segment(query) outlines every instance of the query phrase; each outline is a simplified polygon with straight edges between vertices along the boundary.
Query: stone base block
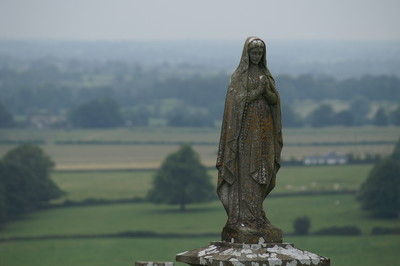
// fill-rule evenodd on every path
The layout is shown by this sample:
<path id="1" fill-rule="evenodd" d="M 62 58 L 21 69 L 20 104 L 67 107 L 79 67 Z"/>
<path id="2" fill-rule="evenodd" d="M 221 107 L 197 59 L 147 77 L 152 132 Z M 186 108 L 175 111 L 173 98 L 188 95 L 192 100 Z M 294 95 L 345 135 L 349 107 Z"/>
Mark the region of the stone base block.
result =
<path id="1" fill-rule="evenodd" d="M 174 266 L 174 264 L 173 262 L 163 261 L 136 261 L 134 265 L 137 266 Z"/>
<path id="2" fill-rule="evenodd" d="M 235 266 L 276 266 L 280 265 L 287 266 L 299 266 L 303 265 L 326 266 L 330 266 L 330 259 L 318 255 L 313 253 L 295 248 L 293 244 L 283 243 L 247 244 L 240 244 L 224 242 L 211 242 L 211 245 L 193 250 L 180 253 L 176 255 L 176 261 L 186 263 L 192 265 Z"/>
<path id="3" fill-rule="evenodd" d="M 261 228 L 257 230 L 247 227 L 243 226 L 235 227 L 229 227 L 225 226 L 222 231 L 221 236 L 222 241 L 234 243 L 246 243 L 253 244 L 276 243 L 283 243 L 283 234 L 281 229 L 277 228 L 270 224 L 269 226 Z"/>

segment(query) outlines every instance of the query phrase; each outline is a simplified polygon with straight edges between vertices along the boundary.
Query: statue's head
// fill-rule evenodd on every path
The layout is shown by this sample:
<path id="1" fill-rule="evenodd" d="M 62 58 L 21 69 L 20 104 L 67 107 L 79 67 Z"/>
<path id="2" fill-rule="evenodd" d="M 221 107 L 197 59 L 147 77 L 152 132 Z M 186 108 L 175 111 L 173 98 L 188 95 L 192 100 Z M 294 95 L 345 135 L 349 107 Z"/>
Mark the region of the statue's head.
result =
<path id="1" fill-rule="evenodd" d="M 254 64 L 258 65 L 262 59 L 265 53 L 265 45 L 263 41 L 259 39 L 253 39 L 249 44 L 249 50 L 248 48 L 250 62 L 253 64 Z"/>
<path id="2" fill-rule="evenodd" d="M 244 45 L 242 54 L 241 59 L 239 65 L 233 74 L 233 78 L 237 78 L 248 69 L 251 64 L 255 64 L 264 69 L 268 74 L 269 72 L 266 62 L 266 46 L 264 42 L 260 38 L 256 37 L 248 37 Z"/>

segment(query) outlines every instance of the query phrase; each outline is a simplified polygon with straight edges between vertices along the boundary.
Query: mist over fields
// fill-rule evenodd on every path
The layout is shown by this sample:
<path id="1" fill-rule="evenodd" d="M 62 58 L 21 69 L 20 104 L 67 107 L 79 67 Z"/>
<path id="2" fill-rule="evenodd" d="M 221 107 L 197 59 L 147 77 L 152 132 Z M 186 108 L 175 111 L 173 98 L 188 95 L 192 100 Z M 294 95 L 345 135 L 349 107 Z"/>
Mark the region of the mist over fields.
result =
<path id="1" fill-rule="evenodd" d="M 181 67 L 194 69 L 198 72 L 223 71 L 231 72 L 235 69 L 240 58 L 243 44 L 243 40 L 227 41 L 103 41 L 96 42 L 28 40 L 24 41 L 0 40 L 0 68 L 22 64 L 27 61 L 36 60 L 42 60 L 58 62 L 68 60 L 73 60 L 91 62 L 122 61 L 145 66 L 163 65 L 167 68 L 177 68 Z M 273 74 L 299 75 L 304 74 L 317 74 L 330 76 L 338 78 L 359 77 L 363 75 L 391 75 L 400 76 L 400 41 L 287 41 L 265 40 L 267 45 L 267 57 L 269 68 Z"/>

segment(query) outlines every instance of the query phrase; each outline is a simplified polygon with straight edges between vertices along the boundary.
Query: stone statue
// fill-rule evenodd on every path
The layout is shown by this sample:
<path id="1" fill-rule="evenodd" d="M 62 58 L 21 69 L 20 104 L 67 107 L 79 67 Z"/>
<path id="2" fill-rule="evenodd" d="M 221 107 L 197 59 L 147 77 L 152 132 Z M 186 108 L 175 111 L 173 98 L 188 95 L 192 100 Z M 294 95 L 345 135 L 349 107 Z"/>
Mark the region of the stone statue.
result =
<path id="1" fill-rule="evenodd" d="M 241 59 L 239 65 L 233 74 L 228 89 L 226 99 L 217 161 L 218 177 L 217 193 L 228 215 L 228 220 L 222 232 L 222 240 L 227 242 L 256 244 L 260 243 L 282 243 L 282 231 L 271 224 L 263 211 L 263 201 L 275 186 L 276 175 L 280 165 L 280 156 L 282 148 L 282 133 L 280 103 L 279 95 L 276 89 L 274 80 L 266 65 L 266 47 L 264 42 L 256 37 L 249 37 L 245 42 Z"/>
<path id="2" fill-rule="evenodd" d="M 233 74 L 228 88 L 223 119 L 217 162 L 218 174 L 217 192 L 228 215 L 228 219 L 222 231 L 222 241 L 214 241 L 208 246 L 183 252 L 176 255 L 176 260 L 191 265 L 227 266 L 236 265 L 248 266 L 261 265 L 305 265 L 330 266 L 330 259 L 313 253 L 295 248 L 293 244 L 283 242 L 281 230 L 273 226 L 266 217 L 262 204 L 267 195 L 271 192 L 275 185 L 276 174 L 280 167 L 280 156 L 283 144 L 282 139 L 280 103 L 279 95 L 275 87 L 275 82 L 266 65 L 266 47 L 264 42 L 256 37 L 251 37 L 246 40 L 239 66 Z"/>

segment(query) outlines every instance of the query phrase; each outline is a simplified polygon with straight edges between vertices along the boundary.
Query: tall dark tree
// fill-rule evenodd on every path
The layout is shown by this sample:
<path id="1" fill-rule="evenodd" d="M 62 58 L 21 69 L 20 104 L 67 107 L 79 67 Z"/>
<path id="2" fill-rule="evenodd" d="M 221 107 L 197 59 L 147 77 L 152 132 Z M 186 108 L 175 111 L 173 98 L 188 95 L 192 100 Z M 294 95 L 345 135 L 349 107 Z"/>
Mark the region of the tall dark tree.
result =
<path id="1" fill-rule="evenodd" d="M 377 126 L 387 126 L 389 124 L 388 117 L 384 109 L 383 108 L 379 108 L 375 114 L 374 118 L 373 119 L 373 124 Z"/>
<path id="2" fill-rule="evenodd" d="M 334 114 L 334 111 L 331 105 L 327 104 L 322 104 L 309 114 L 308 119 L 309 122 L 312 127 L 322 127 L 332 125 L 333 118 Z"/>
<path id="3" fill-rule="evenodd" d="M 33 189 L 35 185 L 35 177 L 33 173 L 28 170 L 28 168 L 22 167 L 15 163 L 7 162 L 0 162 L 0 184 L 3 188 L 4 192 L 3 198 L 5 207 L 5 213 L 3 214 L 7 219 L 14 218 L 23 213 L 34 209 L 38 204 L 40 202 L 38 192 Z"/>
<path id="4" fill-rule="evenodd" d="M 205 166 L 201 164 L 198 154 L 188 145 L 182 145 L 178 151 L 167 156 L 161 167 L 157 172 L 153 181 L 153 187 L 148 194 L 148 199 L 152 202 L 157 203 L 176 204 L 180 204 L 180 210 L 184 212 L 186 204 L 211 201 L 215 198 L 214 187 L 210 181 L 210 177 Z"/>
<path id="5" fill-rule="evenodd" d="M 44 153 L 42 149 L 36 145 L 24 144 L 8 152 L 2 159 L 2 167 L 1 182 L 6 191 L 6 195 L 12 197 L 12 202 L 19 201 L 28 209 L 32 209 L 50 200 L 60 197 L 63 193 L 50 178 L 50 172 L 54 165 L 54 164 L 48 155 Z M 8 206 L 10 203 L 10 198 L 6 198 Z"/>
<path id="6" fill-rule="evenodd" d="M 352 113 L 353 113 L 355 120 L 355 125 L 362 125 L 366 123 L 367 121 L 367 117 L 371 109 L 371 107 L 370 103 L 366 98 L 362 97 L 356 97 L 350 104 L 349 108 Z"/>
<path id="7" fill-rule="evenodd" d="M 333 124 L 337 125 L 346 126 L 353 126 L 354 124 L 354 115 L 348 110 L 343 110 L 333 115 Z"/>
<path id="8" fill-rule="evenodd" d="M 4 128 L 11 127 L 14 125 L 14 121 L 12 116 L 10 112 L 6 109 L 4 105 L 0 102 L 0 128 Z"/>
<path id="9" fill-rule="evenodd" d="M 306 216 L 302 217 L 299 217 L 294 220 L 293 225 L 294 229 L 294 233 L 297 235 L 307 235 L 311 226 L 311 224 L 310 219 Z"/>
<path id="10" fill-rule="evenodd" d="M 0 184 L 0 225 L 6 221 L 7 219 L 7 209 L 5 193 L 4 185 L 1 182 Z M 1 161 L 0 163 L 0 170 L 1 168 Z M 0 171 L 1 173 L 1 169 Z M 1 180 L 1 176 L 0 178 Z"/>
<path id="11" fill-rule="evenodd" d="M 400 106 L 398 106 L 395 110 L 390 113 L 390 118 L 391 122 L 395 125 L 400 126 Z"/>
<path id="12" fill-rule="evenodd" d="M 400 162 L 400 138 L 397 142 L 395 147 L 392 153 L 391 158 L 399 162 Z"/>
<path id="13" fill-rule="evenodd" d="M 362 204 L 362 208 L 366 210 L 371 211 L 374 216 L 385 218 L 396 218 L 400 217 L 400 154 L 400 140 L 399 140 L 392 155 L 382 160 L 376 164 L 371 171 L 366 181 L 362 184 L 359 195 L 359 199 Z"/>
<path id="14" fill-rule="evenodd" d="M 76 127 L 91 128 L 102 128 L 117 127 L 123 125 L 123 119 L 119 104 L 115 100 L 106 97 L 101 99 L 93 100 L 82 104 L 77 107 L 70 112 L 69 118 L 70 122 Z"/>

